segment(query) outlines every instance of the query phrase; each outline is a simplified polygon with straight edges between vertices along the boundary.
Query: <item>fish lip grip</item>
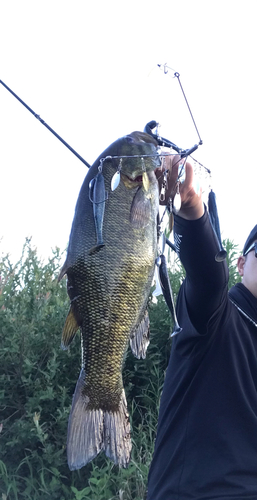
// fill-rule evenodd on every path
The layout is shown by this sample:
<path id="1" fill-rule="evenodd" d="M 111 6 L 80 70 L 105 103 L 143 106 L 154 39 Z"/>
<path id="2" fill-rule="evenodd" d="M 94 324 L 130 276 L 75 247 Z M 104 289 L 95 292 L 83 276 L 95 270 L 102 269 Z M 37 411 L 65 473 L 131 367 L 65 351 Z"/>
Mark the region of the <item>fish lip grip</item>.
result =
<path id="1" fill-rule="evenodd" d="M 170 141 L 158 135 L 153 133 L 152 130 L 158 126 L 158 124 L 156 121 L 152 120 L 145 125 L 144 132 L 145 132 L 152 136 L 157 141 L 160 146 L 162 146 L 174 149 L 181 157 L 182 158 L 186 157 L 190 155 L 197 149 L 200 144 L 202 144 L 202 141 L 199 142 L 199 144 L 196 144 L 190 148 L 185 150 L 186 149 L 179 148 L 177 145 Z"/>

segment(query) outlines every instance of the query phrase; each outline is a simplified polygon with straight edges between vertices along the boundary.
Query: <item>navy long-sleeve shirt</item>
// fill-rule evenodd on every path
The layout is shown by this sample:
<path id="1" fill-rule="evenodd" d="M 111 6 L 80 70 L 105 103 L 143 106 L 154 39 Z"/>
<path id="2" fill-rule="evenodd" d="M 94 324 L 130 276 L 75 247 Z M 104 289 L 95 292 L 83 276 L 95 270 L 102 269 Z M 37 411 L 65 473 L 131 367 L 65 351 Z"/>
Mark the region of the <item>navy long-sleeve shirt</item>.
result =
<path id="1" fill-rule="evenodd" d="M 190 221 L 175 217 L 175 239 L 181 260 L 186 270 L 186 278 L 180 290 L 177 302 L 177 313 L 182 332 L 174 337 L 161 400 L 155 449 L 149 473 L 148 500 L 257 500 L 257 299 L 241 284 L 236 285 L 227 295 L 228 271 L 226 262 L 215 262 L 215 256 L 218 250 L 218 244 L 206 214 L 200 220 Z"/>

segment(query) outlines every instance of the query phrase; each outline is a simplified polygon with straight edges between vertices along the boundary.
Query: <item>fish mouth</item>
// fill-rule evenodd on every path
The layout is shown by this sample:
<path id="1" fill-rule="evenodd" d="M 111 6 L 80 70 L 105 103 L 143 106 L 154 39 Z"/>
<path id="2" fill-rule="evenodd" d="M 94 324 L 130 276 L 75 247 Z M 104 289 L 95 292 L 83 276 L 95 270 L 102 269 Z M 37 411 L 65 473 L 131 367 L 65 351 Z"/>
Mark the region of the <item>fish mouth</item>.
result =
<path id="1" fill-rule="evenodd" d="M 121 178 L 126 187 L 131 188 L 137 187 L 138 186 L 142 186 L 143 181 L 142 174 L 138 175 L 137 177 L 133 178 L 123 173 L 121 173 Z"/>

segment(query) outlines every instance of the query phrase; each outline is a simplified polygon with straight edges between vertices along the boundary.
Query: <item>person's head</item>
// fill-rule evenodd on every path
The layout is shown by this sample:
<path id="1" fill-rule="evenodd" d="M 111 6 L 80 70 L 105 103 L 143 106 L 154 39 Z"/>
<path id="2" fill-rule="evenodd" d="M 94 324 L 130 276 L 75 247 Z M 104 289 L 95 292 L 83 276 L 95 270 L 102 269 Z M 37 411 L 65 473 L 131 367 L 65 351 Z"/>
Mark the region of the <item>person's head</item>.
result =
<path id="1" fill-rule="evenodd" d="M 238 260 L 238 272 L 242 278 L 242 282 L 251 293 L 257 298 L 257 224 L 252 230 L 247 239 L 244 246 L 243 253 Z"/>

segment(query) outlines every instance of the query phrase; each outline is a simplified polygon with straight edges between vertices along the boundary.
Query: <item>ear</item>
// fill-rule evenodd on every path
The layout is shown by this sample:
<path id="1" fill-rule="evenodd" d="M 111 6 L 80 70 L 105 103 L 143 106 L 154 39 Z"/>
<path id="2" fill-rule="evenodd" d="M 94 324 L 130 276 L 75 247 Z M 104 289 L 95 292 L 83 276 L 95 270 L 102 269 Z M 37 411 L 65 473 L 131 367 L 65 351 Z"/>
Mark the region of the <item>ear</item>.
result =
<path id="1" fill-rule="evenodd" d="M 244 256 L 240 256 L 238 259 L 237 265 L 238 269 L 238 272 L 240 276 L 243 276 L 244 274 L 244 267 L 246 258 Z"/>

